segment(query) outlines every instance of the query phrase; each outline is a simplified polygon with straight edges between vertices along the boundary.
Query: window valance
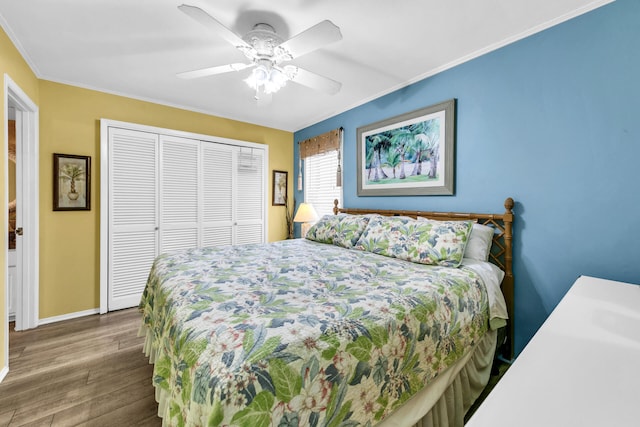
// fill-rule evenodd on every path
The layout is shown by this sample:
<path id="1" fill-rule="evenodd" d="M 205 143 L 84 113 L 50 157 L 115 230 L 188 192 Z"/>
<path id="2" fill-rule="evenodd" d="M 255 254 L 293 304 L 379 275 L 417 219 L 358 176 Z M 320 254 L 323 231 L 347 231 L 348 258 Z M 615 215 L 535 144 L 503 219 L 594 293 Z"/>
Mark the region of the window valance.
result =
<path id="1" fill-rule="evenodd" d="M 341 137 L 341 128 L 338 128 L 303 141 L 299 142 L 300 156 L 301 159 L 312 156 L 340 149 Z"/>

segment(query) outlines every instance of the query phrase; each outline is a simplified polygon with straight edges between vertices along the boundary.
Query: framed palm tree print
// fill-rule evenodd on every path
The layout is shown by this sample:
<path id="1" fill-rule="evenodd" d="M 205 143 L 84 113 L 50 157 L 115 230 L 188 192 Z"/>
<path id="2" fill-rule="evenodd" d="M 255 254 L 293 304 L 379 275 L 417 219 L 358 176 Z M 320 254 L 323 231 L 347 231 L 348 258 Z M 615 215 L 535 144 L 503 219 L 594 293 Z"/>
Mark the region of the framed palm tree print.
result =
<path id="1" fill-rule="evenodd" d="M 272 206 L 286 206 L 287 198 L 288 176 L 288 171 L 273 170 L 273 183 Z"/>
<path id="2" fill-rule="evenodd" d="M 358 196 L 450 195 L 454 195 L 455 139 L 455 98 L 447 101 L 358 128 L 357 133 L 357 172 Z"/>
<path id="3" fill-rule="evenodd" d="M 54 153 L 53 162 L 53 211 L 91 210 L 90 197 L 91 160 L 89 156 L 73 155 Z"/>

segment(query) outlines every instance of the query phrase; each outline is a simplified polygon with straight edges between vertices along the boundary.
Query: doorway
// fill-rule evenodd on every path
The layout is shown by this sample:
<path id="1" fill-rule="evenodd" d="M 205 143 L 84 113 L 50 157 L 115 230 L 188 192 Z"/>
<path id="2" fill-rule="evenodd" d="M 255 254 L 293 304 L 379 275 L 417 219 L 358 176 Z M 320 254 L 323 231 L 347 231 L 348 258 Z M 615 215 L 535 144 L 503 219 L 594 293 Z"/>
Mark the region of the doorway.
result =
<path id="1" fill-rule="evenodd" d="M 18 282 L 19 277 L 16 273 L 17 265 L 17 251 L 20 250 L 16 247 L 18 242 L 17 235 L 22 233 L 22 230 L 16 230 L 17 205 L 18 197 L 15 190 L 22 187 L 16 182 L 16 178 L 19 176 L 16 172 L 17 163 L 16 136 L 16 112 L 14 106 L 8 105 L 8 122 L 6 123 L 8 131 L 8 167 L 7 171 L 8 181 L 8 210 L 7 214 L 8 224 L 8 234 L 7 281 L 5 285 L 7 288 L 7 310 L 10 324 L 15 321 L 16 299 L 16 290 L 21 288 L 21 283 Z"/>
<path id="2" fill-rule="evenodd" d="M 15 281 L 21 285 L 15 288 L 15 330 L 23 330 L 38 327 L 39 259 L 39 201 L 39 161 L 38 138 L 38 108 L 14 81 L 5 73 L 4 78 L 5 109 L 4 113 L 5 129 L 4 140 L 5 178 L 3 205 L 7 214 L 10 207 L 8 169 L 9 158 L 8 123 L 10 115 L 15 121 L 15 161 L 16 186 L 15 195 L 16 199 L 15 220 L 16 237 L 15 244 L 15 271 L 9 271 L 9 245 L 4 246 L 5 268 L 4 275 L 6 288 L 10 281 L 9 274 L 15 274 Z M 5 292 L 5 315 L 0 321 L 0 325 L 6 333 L 3 345 L 5 365 L 8 365 L 8 332 L 9 309 L 8 292 Z M 8 220 L 3 228 L 6 236 L 8 236 L 9 227 Z M 0 367 L 4 372 L 8 366 Z"/>

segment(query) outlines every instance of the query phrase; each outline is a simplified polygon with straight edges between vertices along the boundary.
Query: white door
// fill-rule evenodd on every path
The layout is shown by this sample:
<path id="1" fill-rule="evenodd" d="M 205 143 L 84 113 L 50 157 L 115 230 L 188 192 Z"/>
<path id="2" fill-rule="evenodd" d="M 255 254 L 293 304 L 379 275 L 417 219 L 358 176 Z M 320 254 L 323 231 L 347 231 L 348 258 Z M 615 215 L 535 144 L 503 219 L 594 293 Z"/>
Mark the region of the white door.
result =
<path id="1" fill-rule="evenodd" d="M 200 141 L 196 140 L 160 135 L 160 142 L 160 198 L 160 243 L 159 254 L 181 249 L 195 248 L 199 246 L 199 209 Z"/>
<path id="2" fill-rule="evenodd" d="M 16 237 L 15 270 L 7 272 L 7 283 L 11 280 L 10 273 L 15 274 L 12 298 L 15 302 L 15 327 L 17 331 L 38 327 L 39 287 L 39 166 L 40 161 L 38 131 L 39 115 L 37 106 L 6 73 L 4 77 L 5 91 L 5 118 L 10 108 L 15 111 L 16 129 L 16 198 L 17 202 L 16 221 L 16 228 L 23 230 Z M 5 347 L 5 360 L 8 361 L 8 341 Z M 5 192 L 7 192 L 7 181 L 5 178 Z"/>
<path id="3" fill-rule="evenodd" d="M 22 152 L 22 137 L 21 133 L 22 117 L 22 111 L 17 111 L 11 106 L 11 115 L 14 119 L 8 121 L 8 135 L 9 153 L 13 152 L 13 160 L 15 167 L 13 176 L 9 176 L 9 182 L 13 181 L 14 186 L 15 204 L 14 212 L 15 218 L 14 224 L 15 229 L 14 244 L 14 248 L 8 250 L 7 259 L 7 295 L 8 299 L 7 303 L 9 319 L 15 321 L 18 308 L 18 291 L 20 293 L 22 284 L 20 278 L 22 273 L 18 267 L 18 251 L 22 251 L 21 238 L 23 232 L 21 215 L 22 210 L 18 203 L 21 199 L 22 187 L 22 167 L 21 162 L 23 159 Z M 12 159 L 10 153 L 8 158 Z"/>
<path id="4" fill-rule="evenodd" d="M 12 316 L 16 323 L 16 330 L 18 330 L 36 327 L 37 325 L 26 326 L 24 313 L 28 294 L 28 290 L 23 279 L 25 272 L 25 255 L 27 255 L 23 241 L 25 220 L 23 216 L 24 212 L 23 201 L 23 185 L 26 177 L 24 176 L 25 168 L 23 163 L 26 159 L 23 153 L 24 113 L 18 110 L 15 113 L 15 147 L 16 151 L 15 176 L 15 193 L 16 199 L 15 220 L 15 250 L 10 250 L 8 256 L 8 273 L 7 277 L 9 289 L 9 305 L 10 303 L 9 315 Z M 27 234 L 31 230 L 26 230 Z"/>
<path id="5" fill-rule="evenodd" d="M 201 233 L 202 239 L 201 243 L 203 247 L 228 245 L 233 244 L 233 198 L 235 177 L 233 172 L 238 148 L 228 145 L 203 142 L 201 146 L 202 170 L 202 222 Z"/>
<path id="6" fill-rule="evenodd" d="M 158 205 L 157 199 L 158 187 L 158 134 L 114 128 L 109 128 L 109 176 L 110 180 L 109 197 L 109 232 L 108 307 L 109 311 L 136 306 L 144 289 L 149 272 L 157 253 Z"/>
<path id="7" fill-rule="evenodd" d="M 8 314 L 10 320 L 15 320 L 17 297 L 16 299 L 16 294 L 18 287 L 16 270 L 17 266 L 17 257 L 15 248 L 8 251 L 8 257 L 7 266 L 8 272 L 7 276 L 8 300 Z"/>
<path id="8" fill-rule="evenodd" d="M 234 243 L 239 244 L 261 243 L 265 241 L 264 218 L 265 207 L 264 156 L 264 151 L 240 147 L 237 153 L 236 180 L 235 214 Z"/>

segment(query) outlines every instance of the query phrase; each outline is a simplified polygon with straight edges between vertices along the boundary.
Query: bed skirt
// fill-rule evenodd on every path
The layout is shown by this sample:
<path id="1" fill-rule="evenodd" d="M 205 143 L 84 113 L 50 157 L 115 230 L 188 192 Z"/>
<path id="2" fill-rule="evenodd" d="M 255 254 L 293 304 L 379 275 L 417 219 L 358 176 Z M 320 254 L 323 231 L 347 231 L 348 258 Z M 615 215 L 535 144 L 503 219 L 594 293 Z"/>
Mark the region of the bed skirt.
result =
<path id="1" fill-rule="evenodd" d="M 490 329 L 476 347 L 448 369 L 437 377 L 429 386 L 419 392 L 389 417 L 376 425 L 376 427 L 463 427 L 465 414 L 480 395 L 489 380 L 496 346 L 497 332 Z M 151 364 L 155 363 L 157 354 L 151 344 L 150 331 L 143 323 L 139 330 L 139 336 L 145 336 L 145 341 L 143 350 Z M 165 427 L 165 415 L 169 409 L 166 404 L 167 400 L 161 387 L 155 387 L 155 397 L 158 404 L 158 416 L 163 419 L 162 423 Z"/>
<path id="2" fill-rule="evenodd" d="M 496 330 L 489 330 L 475 348 L 435 379 L 430 385 L 419 392 L 397 410 L 387 419 L 380 423 L 375 427 L 462 427 L 464 423 L 464 416 L 469 409 L 482 392 L 489 380 L 496 348 L 497 334 Z"/>

